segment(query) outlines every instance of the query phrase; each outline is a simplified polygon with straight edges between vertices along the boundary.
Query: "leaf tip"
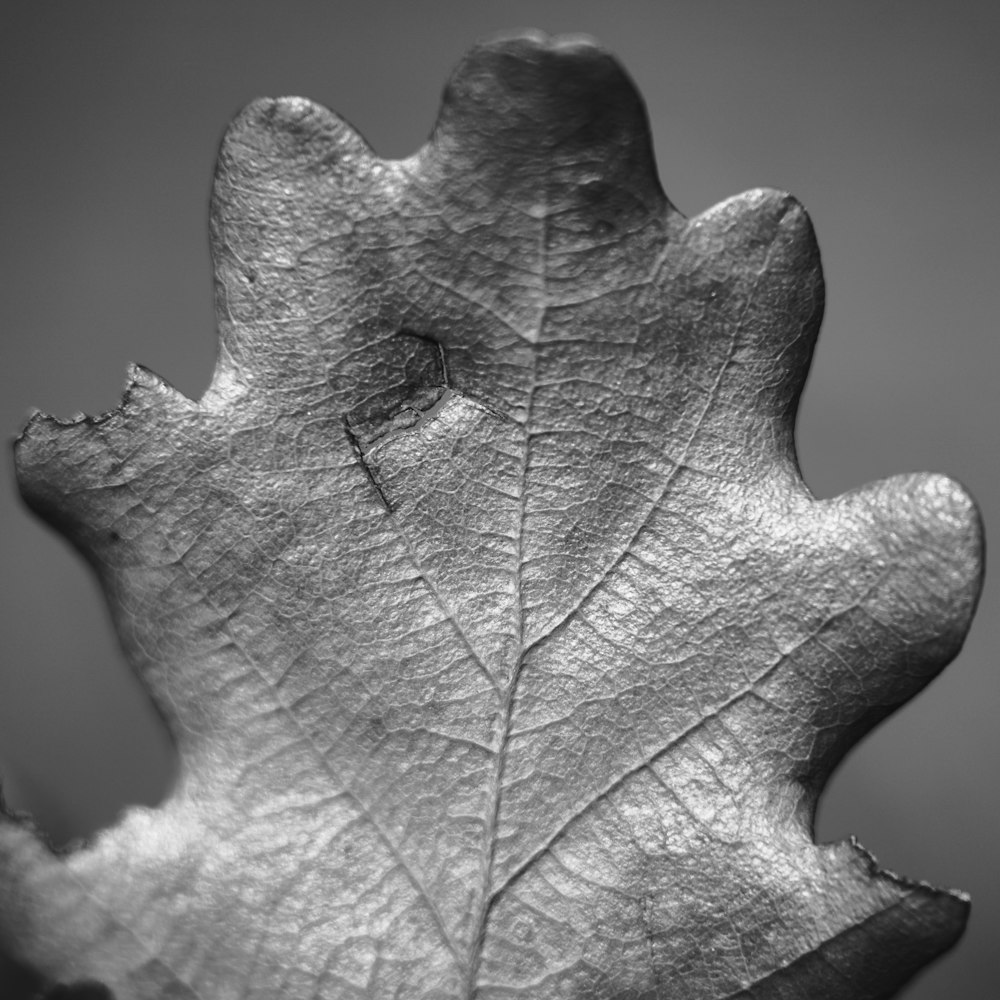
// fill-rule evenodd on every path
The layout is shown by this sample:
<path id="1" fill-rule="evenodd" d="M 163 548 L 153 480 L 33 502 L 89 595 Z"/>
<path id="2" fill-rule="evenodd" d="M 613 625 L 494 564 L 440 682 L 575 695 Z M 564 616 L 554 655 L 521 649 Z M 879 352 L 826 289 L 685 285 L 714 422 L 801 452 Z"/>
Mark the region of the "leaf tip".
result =
<path id="1" fill-rule="evenodd" d="M 336 113 L 320 104 L 304 97 L 286 96 L 275 98 L 259 98 L 246 105 L 230 124 L 223 138 L 217 163 L 216 185 L 234 174 L 234 187 L 254 177 L 261 188 L 275 188 L 276 194 L 289 174 L 301 173 L 314 175 L 329 167 L 331 163 L 342 163 L 354 156 L 371 157 L 371 149 L 358 132 Z M 257 193 L 256 186 L 247 193 Z"/>
<path id="2" fill-rule="evenodd" d="M 893 477 L 860 491 L 860 497 L 869 504 L 881 526 L 888 550 L 900 565 L 908 564 L 906 600 L 919 605 L 921 617 L 927 626 L 939 631 L 948 651 L 941 666 L 958 653 L 967 632 L 981 592 L 984 567 L 984 537 L 981 513 L 975 500 L 963 485 L 946 475 L 935 473 L 920 473 Z"/>
<path id="3" fill-rule="evenodd" d="M 858 989 L 854 996 L 883 1000 L 892 995 L 928 963 L 956 944 L 964 931 L 970 911 L 969 897 L 963 892 L 936 888 L 926 883 L 908 879 L 880 866 L 874 856 L 853 837 L 827 846 L 830 859 L 863 894 L 859 898 L 841 882 L 842 890 L 835 893 L 835 905 L 847 917 L 847 929 L 828 941 L 821 950 L 827 965 L 840 967 Z M 836 991 L 830 996 L 847 996 Z"/>
<path id="4" fill-rule="evenodd" d="M 775 264 L 774 257 L 796 260 L 818 269 L 818 247 L 810 216 L 802 203 L 794 196 L 782 190 L 758 187 L 726 199 L 688 220 L 687 229 L 696 243 L 712 244 L 712 248 L 733 253 L 744 253 L 758 247 L 771 252 L 769 263 Z"/>
<path id="5" fill-rule="evenodd" d="M 98 415 L 79 414 L 65 420 L 37 411 L 32 414 L 14 442 L 14 465 L 17 484 L 24 502 L 39 515 L 65 532 L 70 532 L 70 508 L 94 488 L 104 485 L 109 465 L 117 463 L 107 453 L 106 440 L 109 433 L 133 433 L 144 425 L 156 427 L 191 413 L 198 406 L 152 371 L 138 364 L 131 364 L 128 369 L 121 399 L 116 406 Z"/>
<path id="6" fill-rule="evenodd" d="M 541 137 L 549 147 L 570 134 L 581 119 L 600 120 L 616 134 L 637 127 L 646 128 L 644 116 L 637 122 L 635 116 L 642 108 L 642 98 L 617 60 L 591 38 L 581 35 L 551 36 L 534 29 L 508 33 L 473 47 L 455 68 L 444 90 L 441 124 L 448 125 L 453 116 L 466 128 L 485 134 L 496 123 L 487 116 L 491 110 L 510 122 L 505 134 L 513 140 L 515 129 L 523 133 L 519 145 L 528 148 Z M 628 111 L 624 118 L 613 119 L 613 112 Z"/>
<path id="7" fill-rule="evenodd" d="M 456 67 L 447 83 L 430 148 L 441 160 L 455 160 L 457 170 L 475 170 L 492 184 L 509 190 L 545 175 L 557 189 L 600 180 L 613 187 L 627 187 L 648 203 L 665 201 L 656 173 L 649 126 L 643 100 L 633 82 L 616 58 L 586 35 L 551 36 L 533 29 L 506 34 L 475 46 Z"/>

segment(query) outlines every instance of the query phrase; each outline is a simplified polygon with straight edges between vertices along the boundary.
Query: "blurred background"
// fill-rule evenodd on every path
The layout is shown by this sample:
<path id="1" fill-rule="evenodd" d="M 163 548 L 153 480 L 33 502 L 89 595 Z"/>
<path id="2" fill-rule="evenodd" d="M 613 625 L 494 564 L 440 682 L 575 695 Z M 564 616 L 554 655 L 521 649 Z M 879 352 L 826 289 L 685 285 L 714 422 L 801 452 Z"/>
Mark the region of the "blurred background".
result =
<path id="1" fill-rule="evenodd" d="M 503 29 L 526 26 L 593 34 L 621 58 L 647 99 L 664 189 L 688 215 L 754 185 L 787 188 L 806 204 L 818 232 L 827 281 L 827 316 L 799 420 L 798 441 L 805 478 L 823 497 L 896 472 L 931 469 L 956 476 L 979 498 L 988 528 L 1000 524 L 1000 470 L 996 461 L 1000 202 L 994 190 L 1000 155 L 1000 4 L 919 2 L 530 2 L 122 3 L 101 4 L 8 2 L 0 15 L 0 103 L 4 135 L 0 174 L 0 427 L 12 437 L 33 406 L 62 417 L 116 406 L 127 362 L 139 360 L 194 398 L 208 385 L 214 358 L 211 272 L 207 244 L 207 203 L 217 143 L 228 120 L 252 97 L 303 94 L 339 110 L 386 157 L 406 157 L 427 138 L 448 70 L 472 42 Z M 107 826 L 128 802 L 155 803 L 168 792 L 175 764 L 169 741 L 123 662 L 89 572 L 72 551 L 19 504 L 7 452 L 0 492 L 0 767 L 8 801 L 32 812 L 57 845 Z M 826 793 L 818 824 L 821 840 L 856 834 L 887 868 L 973 894 L 973 917 L 964 943 L 909 988 L 906 1000 L 996 998 L 1000 920 L 1000 820 L 996 776 L 1000 752 L 997 587 L 990 580 L 965 651 L 941 678 L 850 755 Z"/>

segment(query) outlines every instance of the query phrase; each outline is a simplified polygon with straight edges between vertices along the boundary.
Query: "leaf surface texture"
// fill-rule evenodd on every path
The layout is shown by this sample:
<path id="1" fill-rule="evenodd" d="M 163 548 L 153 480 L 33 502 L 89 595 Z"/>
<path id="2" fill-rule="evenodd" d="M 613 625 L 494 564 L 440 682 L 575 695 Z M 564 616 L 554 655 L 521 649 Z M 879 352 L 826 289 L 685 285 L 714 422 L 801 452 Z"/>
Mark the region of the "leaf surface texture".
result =
<path id="1" fill-rule="evenodd" d="M 431 141 L 409 160 L 381 161 L 339 117 L 301 98 L 256 101 L 232 124 L 220 152 L 211 216 L 221 346 L 212 386 L 197 403 L 136 367 L 117 410 L 73 423 L 35 417 L 18 442 L 18 477 L 26 500 L 81 548 L 101 577 L 127 654 L 172 730 L 182 763 L 180 784 L 160 809 L 134 809 L 90 845 L 56 858 L 14 817 L 0 823 L 0 939 L 7 954 L 53 983 L 100 982 L 116 997 L 456 1000 L 873 998 L 886 996 L 962 932 L 965 898 L 883 873 L 856 844 L 813 845 L 814 801 L 835 762 L 869 727 L 926 684 L 959 649 L 979 590 L 981 542 L 976 508 L 958 484 L 929 474 L 896 477 L 828 501 L 812 498 L 797 470 L 792 425 L 823 308 L 822 270 L 808 215 L 788 194 L 754 189 L 687 221 L 660 190 L 642 101 L 617 63 L 592 43 L 527 34 L 476 47 L 453 73 Z"/>

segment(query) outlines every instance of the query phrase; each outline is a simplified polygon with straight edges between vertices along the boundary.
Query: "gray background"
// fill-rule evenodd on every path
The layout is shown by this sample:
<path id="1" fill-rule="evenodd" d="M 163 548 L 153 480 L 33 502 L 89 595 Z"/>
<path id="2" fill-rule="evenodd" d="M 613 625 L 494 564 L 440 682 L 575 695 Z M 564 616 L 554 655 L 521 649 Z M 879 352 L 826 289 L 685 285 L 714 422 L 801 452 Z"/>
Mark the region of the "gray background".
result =
<path id="1" fill-rule="evenodd" d="M 0 162 L 0 428 L 13 435 L 32 405 L 61 416 L 115 406 L 127 361 L 139 360 L 196 398 L 209 380 L 215 353 L 205 212 L 216 146 L 226 122 L 249 98 L 300 93 L 337 108 L 387 157 L 408 156 L 428 135 L 446 73 L 469 44 L 500 29 L 527 25 L 595 34 L 622 59 L 647 98 L 664 186 L 679 208 L 692 214 L 729 195 L 760 184 L 791 189 L 810 209 L 824 254 L 829 308 L 798 428 L 805 479 L 823 497 L 894 472 L 927 469 L 956 475 L 979 497 L 988 526 L 1000 524 L 1000 483 L 993 444 L 999 416 L 995 393 L 1000 208 L 994 185 L 1000 160 L 1000 5 L 984 3 L 578 2 L 568 3 L 27 3 L 6 3 L 0 16 L 0 100 L 3 134 Z M 0 497 L 0 766 L 10 800 L 31 809 L 58 843 L 102 827 L 128 802 L 154 803 L 168 791 L 173 765 L 168 741 L 120 659 L 102 603 L 84 566 L 63 542 L 20 508 L 7 459 Z M 967 647 L 947 673 L 851 754 L 826 794 L 818 829 L 823 840 L 855 833 L 889 868 L 974 894 L 973 918 L 964 944 L 910 988 L 909 999 L 996 997 L 1000 822 L 996 799 L 999 618 L 996 587 L 989 583 Z"/>

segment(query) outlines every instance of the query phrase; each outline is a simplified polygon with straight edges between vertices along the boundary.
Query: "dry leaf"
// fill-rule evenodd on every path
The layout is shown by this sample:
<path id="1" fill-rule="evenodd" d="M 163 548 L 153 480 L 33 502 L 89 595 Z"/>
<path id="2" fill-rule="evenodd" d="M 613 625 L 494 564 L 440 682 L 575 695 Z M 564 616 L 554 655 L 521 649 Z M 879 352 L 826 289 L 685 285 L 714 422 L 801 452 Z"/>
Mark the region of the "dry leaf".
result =
<path id="1" fill-rule="evenodd" d="M 93 420 L 33 419 L 17 444 L 18 476 L 26 500 L 79 546 L 101 578 L 128 656 L 171 728 L 181 759 L 181 782 L 160 809 L 134 809 L 92 844 L 57 858 L 16 818 L 0 825 L 0 939 L 7 954 L 49 983 L 103 983 L 114 997 L 453 1000 L 883 998 L 962 932 L 966 900 L 880 871 L 856 844 L 813 845 L 815 798 L 835 762 L 869 727 L 927 683 L 960 647 L 978 594 L 980 537 L 975 506 L 955 482 L 929 475 L 901 476 L 831 500 L 814 500 L 797 472 L 793 419 L 823 307 L 819 256 L 806 212 L 787 194 L 751 190 L 687 222 L 660 191 L 642 100 L 614 60 L 586 41 L 526 35 L 475 48 L 452 76 L 432 141 L 408 161 L 383 162 L 335 115 L 301 98 L 255 102 L 231 126 L 220 155 L 212 212 L 220 334 L 219 364 L 205 397 L 194 403 L 138 367 L 118 408 Z"/>

